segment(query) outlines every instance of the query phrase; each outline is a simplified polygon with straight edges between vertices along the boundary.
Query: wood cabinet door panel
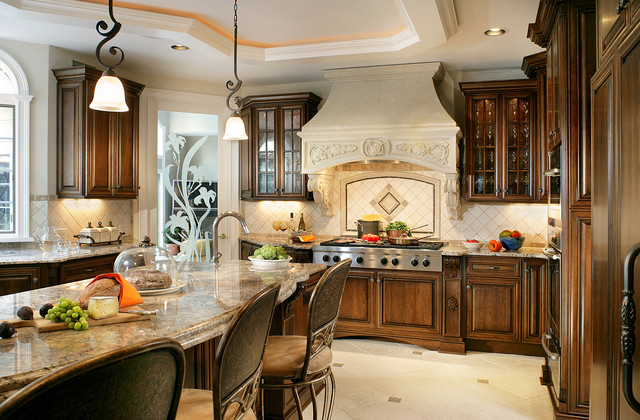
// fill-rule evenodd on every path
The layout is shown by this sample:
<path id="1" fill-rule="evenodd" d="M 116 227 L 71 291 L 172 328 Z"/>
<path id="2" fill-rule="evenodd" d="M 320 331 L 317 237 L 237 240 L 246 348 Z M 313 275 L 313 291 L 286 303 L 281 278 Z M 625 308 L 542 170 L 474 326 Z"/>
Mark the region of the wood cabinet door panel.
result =
<path id="1" fill-rule="evenodd" d="M 133 95 L 129 92 L 126 96 L 126 102 L 129 107 L 129 111 L 125 113 L 117 113 L 111 117 L 116 120 L 113 129 L 117 135 L 112 136 L 112 144 L 111 157 L 110 161 L 114 163 L 112 174 L 113 195 L 117 198 L 136 198 L 138 191 L 138 103 L 137 95 Z"/>
<path id="2" fill-rule="evenodd" d="M 401 274 L 392 272 L 379 272 L 377 278 L 380 282 L 379 287 L 378 326 L 381 329 L 408 328 L 431 332 L 440 334 L 441 328 L 441 278 L 440 274 L 410 273 Z"/>
<path id="3" fill-rule="evenodd" d="M 4 266 L 3 267 L 0 273 L 0 295 L 7 295 L 26 291 L 37 288 L 39 285 L 40 269 L 36 266 Z"/>
<path id="4" fill-rule="evenodd" d="M 524 261 L 523 294 L 523 328 L 522 341 L 536 344 L 540 344 L 545 325 L 546 305 L 546 261 L 542 259 L 527 259 Z"/>
<path id="5" fill-rule="evenodd" d="M 520 328 L 520 280 L 496 279 L 486 279 L 467 278 L 467 337 L 471 338 L 507 341 L 518 341 Z"/>
<path id="6" fill-rule="evenodd" d="M 110 134 L 113 130 L 110 114 L 111 113 L 87 109 L 88 119 L 89 119 L 87 132 L 84 134 L 88 137 L 87 144 L 87 160 L 86 187 L 85 196 L 89 198 L 94 197 L 111 197 L 112 193 L 111 187 L 112 183 L 112 164 L 110 159 L 112 146 L 111 145 Z"/>
<path id="7" fill-rule="evenodd" d="M 626 12 L 618 9 L 619 0 L 598 0 L 597 21 L 597 27 L 598 51 L 600 60 L 603 61 L 604 57 L 610 54 L 613 42 L 624 29 L 626 25 Z"/>
<path id="8" fill-rule="evenodd" d="M 338 327 L 342 326 L 346 327 L 351 326 L 370 328 L 374 328 L 374 281 L 373 281 L 375 273 L 372 271 L 356 271 L 351 270 L 347 279 L 344 290 L 339 314 Z"/>
<path id="9" fill-rule="evenodd" d="M 79 106 L 80 100 L 79 96 L 83 93 L 83 82 L 68 82 L 59 84 L 58 89 L 58 114 L 57 153 L 59 169 L 58 174 L 57 187 L 59 196 L 73 197 L 82 196 L 83 177 L 85 173 L 84 160 L 84 151 L 80 133 L 84 110 Z"/>
<path id="10" fill-rule="evenodd" d="M 487 276 L 505 278 L 521 278 L 521 271 L 522 261 L 520 258 L 508 257 L 471 257 L 466 259 L 466 272 L 468 276 Z"/>

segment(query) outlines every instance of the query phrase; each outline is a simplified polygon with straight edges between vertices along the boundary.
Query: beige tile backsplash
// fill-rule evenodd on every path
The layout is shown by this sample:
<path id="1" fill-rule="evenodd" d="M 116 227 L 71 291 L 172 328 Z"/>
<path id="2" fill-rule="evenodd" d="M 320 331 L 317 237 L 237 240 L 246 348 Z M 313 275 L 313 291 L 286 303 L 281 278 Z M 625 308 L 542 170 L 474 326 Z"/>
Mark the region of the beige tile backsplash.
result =
<path id="1" fill-rule="evenodd" d="M 313 202 L 269 201 L 241 201 L 241 211 L 245 217 L 252 233 L 273 233 L 272 220 L 288 220 L 289 214 L 293 212 L 297 224 L 301 212 L 304 216 L 307 227 L 316 234 L 337 236 L 344 232 L 344 214 L 349 213 L 340 208 L 345 200 L 341 200 L 340 182 L 344 179 L 373 172 L 399 172 L 408 176 L 414 174 L 444 180 L 442 174 L 431 171 L 424 171 L 418 165 L 402 164 L 377 164 L 373 165 L 359 164 L 342 165 L 335 173 L 333 203 L 335 211 L 332 217 L 323 216 L 321 208 Z M 440 206 L 434 210 L 440 211 L 439 226 L 440 238 L 444 240 L 457 240 L 474 239 L 485 241 L 497 238 L 501 231 L 507 229 L 518 229 L 527 239 L 527 244 L 542 244 L 546 242 L 546 206 L 542 204 L 484 204 L 470 203 L 462 200 L 462 220 L 449 220 L 446 210 L 446 194 L 440 194 Z M 398 192 L 409 191 L 416 183 L 405 179 L 389 177 L 383 180 Z M 379 189 L 375 191 L 365 190 L 358 191 L 357 195 L 366 198 L 368 203 L 379 193 Z M 421 221 L 418 212 L 405 215 L 410 219 L 402 220 L 414 226 Z M 371 209 L 363 207 L 361 211 L 369 213 Z M 364 188 L 368 187 L 366 183 L 361 183 Z"/>
<path id="2" fill-rule="evenodd" d="M 110 221 L 122 231 L 130 235 L 132 230 L 132 200 L 72 199 L 59 199 L 54 196 L 31 196 L 31 232 L 33 236 L 38 226 L 52 226 L 65 229 L 65 240 L 69 240 L 90 222 L 95 227 L 101 221 L 105 227 Z"/>

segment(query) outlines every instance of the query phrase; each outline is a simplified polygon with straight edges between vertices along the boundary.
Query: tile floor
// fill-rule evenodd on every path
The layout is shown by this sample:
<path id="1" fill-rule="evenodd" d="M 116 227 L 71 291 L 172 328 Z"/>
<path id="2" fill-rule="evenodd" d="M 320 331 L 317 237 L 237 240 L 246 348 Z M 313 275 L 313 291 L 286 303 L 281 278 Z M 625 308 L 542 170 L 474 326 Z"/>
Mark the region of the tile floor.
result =
<path id="1" fill-rule="evenodd" d="M 434 419 L 479 420 L 499 419 L 510 420 L 530 419 L 535 420 L 549 420 L 553 418 L 548 392 L 539 382 L 540 368 L 543 358 L 501 354 L 470 352 L 463 356 L 442 354 L 411 345 L 360 339 L 336 339 L 333 344 L 334 362 L 333 370 L 336 378 L 336 398 L 332 420 L 415 420 Z M 305 419 L 313 419 L 309 406 L 304 415 Z"/>

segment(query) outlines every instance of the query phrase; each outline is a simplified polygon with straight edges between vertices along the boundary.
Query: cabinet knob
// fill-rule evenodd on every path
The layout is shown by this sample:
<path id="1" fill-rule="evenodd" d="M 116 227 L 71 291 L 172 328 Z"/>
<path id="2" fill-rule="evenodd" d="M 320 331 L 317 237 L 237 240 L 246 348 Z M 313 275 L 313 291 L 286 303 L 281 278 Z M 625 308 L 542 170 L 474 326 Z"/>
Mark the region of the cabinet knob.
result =
<path id="1" fill-rule="evenodd" d="M 218 236 L 219 239 L 226 239 L 227 237 L 228 236 L 224 233 L 220 234 Z"/>
<path id="2" fill-rule="evenodd" d="M 530 273 L 530 269 L 527 268 L 525 269 L 524 270 L 525 273 Z"/>
<path id="3" fill-rule="evenodd" d="M 620 0 L 616 5 L 616 14 L 619 14 L 628 7 L 626 5 L 628 2 L 628 0 Z"/>
<path id="4" fill-rule="evenodd" d="M 373 283 L 375 281 L 372 275 L 370 278 L 370 282 Z"/>
<path id="5" fill-rule="evenodd" d="M 39 282 L 39 278 L 38 277 L 34 277 L 33 276 L 32 281 L 34 284 Z"/>
<path id="6" fill-rule="evenodd" d="M 551 137 L 554 137 L 556 135 L 556 131 L 554 130 L 550 130 L 548 134 L 550 138 Z"/>
<path id="7" fill-rule="evenodd" d="M 465 287 L 470 290 L 472 288 L 470 287 L 472 286 L 468 285 Z"/>
<path id="8" fill-rule="evenodd" d="M 92 272 L 96 269 L 94 268 L 86 268 L 84 271 L 88 273 L 91 272 Z"/>
<path id="9" fill-rule="evenodd" d="M 543 188 L 538 188 L 538 190 L 536 190 L 540 193 L 543 193 L 544 192 Z"/>

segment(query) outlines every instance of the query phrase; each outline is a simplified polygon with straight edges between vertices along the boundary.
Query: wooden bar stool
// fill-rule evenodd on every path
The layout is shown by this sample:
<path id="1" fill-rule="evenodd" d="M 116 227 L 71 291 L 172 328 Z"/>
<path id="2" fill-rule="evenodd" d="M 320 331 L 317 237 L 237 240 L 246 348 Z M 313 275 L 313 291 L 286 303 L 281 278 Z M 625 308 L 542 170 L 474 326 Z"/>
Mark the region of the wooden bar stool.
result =
<path id="1" fill-rule="evenodd" d="M 178 342 L 169 338 L 160 338 L 116 350 L 68 365 L 49 374 L 35 381 L 16 393 L 0 405 L 0 419 L 22 419 L 37 420 L 44 419 L 130 419 L 149 420 L 174 419 L 177 411 L 184 375 L 185 356 L 182 348 Z"/>
<path id="2" fill-rule="evenodd" d="M 213 390 L 183 389 L 176 419 L 181 420 L 211 419 L 218 420 L 255 420 L 256 416 L 252 408 L 257 397 L 262 366 L 262 360 L 275 306 L 280 288 L 280 284 L 272 284 L 257 294 L 237 312 L 223 336 L 217 349 L 212 369 Z"/>
<path id="3" fill-rule="evenodd" d="M 351 259 L 346 259 L 331 267 L 319 280 L 310 300 L 307 321 L 307 336 L 269 336 L 264 357 L 261 385 L 261 389 L 292 389 L 299 418 L 302 419 L 303 412 L 299 394 L 299 388 L 309 387 L 314 411 L 314 420 L 317 418 L 317 402 L 313 384 L 324 383 L 325 395 L 322 418 L 331 418 L 335 392 L 335 381 L 331 368 L 332 358 L 331 345 L 334 333 L 345 283 L 351 263 Z M 329 394 L 328 379 L 331 383 L 331 392 Z"/>

